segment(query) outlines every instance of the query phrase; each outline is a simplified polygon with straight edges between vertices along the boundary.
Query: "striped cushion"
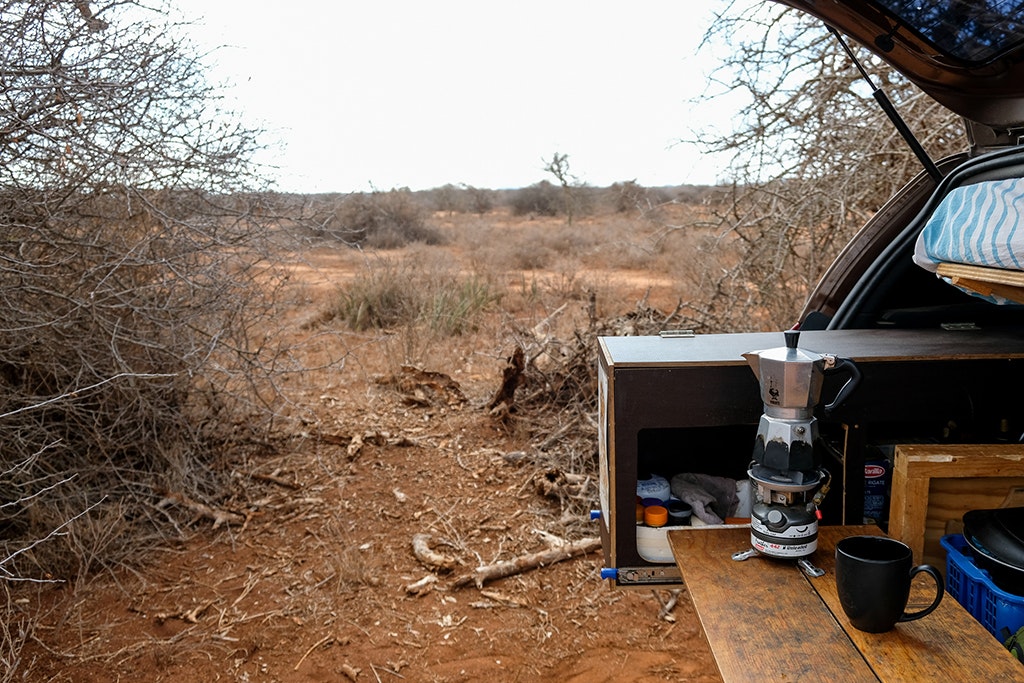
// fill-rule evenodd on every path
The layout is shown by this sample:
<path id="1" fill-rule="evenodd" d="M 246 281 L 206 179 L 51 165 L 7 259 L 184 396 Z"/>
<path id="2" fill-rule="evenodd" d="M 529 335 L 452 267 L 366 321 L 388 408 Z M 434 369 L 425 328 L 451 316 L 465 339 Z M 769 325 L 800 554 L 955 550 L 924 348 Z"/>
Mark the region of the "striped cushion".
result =
<path id="1" fill-rule="evenodd" d="M 914 257 L 915 263 L 933 272 L 939 262 L 951 262 L 1024 271 L 1024 179 L 1015 178 L 1003 180 L 983 182 L 953 189 L 942 201 L 929 219 L 917 241 Z"/>

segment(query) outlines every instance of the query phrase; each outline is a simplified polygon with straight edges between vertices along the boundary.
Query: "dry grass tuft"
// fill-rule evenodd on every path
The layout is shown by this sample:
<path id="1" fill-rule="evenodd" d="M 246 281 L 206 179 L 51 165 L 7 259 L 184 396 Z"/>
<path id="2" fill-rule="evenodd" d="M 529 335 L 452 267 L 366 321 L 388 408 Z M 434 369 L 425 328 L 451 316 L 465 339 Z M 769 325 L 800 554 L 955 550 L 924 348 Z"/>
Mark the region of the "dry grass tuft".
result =
<path id="1" fill-rule="evenodd" d="M 399 327 L 420 326 L 441 337 L 460 335 L 474 330 L 481 313 L 500 300 L 500 295 L 490 280 L 474 273 L 464 274 L 454 270 L 424 267 L 420 264 L 383 259 L 369 262 L 364 276 L 356 278 L 339 291 L 338 299 L 329 312 L 330 316 L 343 320 L 352 329 L 359 331 L 371 329 L 385 330 Z"/>

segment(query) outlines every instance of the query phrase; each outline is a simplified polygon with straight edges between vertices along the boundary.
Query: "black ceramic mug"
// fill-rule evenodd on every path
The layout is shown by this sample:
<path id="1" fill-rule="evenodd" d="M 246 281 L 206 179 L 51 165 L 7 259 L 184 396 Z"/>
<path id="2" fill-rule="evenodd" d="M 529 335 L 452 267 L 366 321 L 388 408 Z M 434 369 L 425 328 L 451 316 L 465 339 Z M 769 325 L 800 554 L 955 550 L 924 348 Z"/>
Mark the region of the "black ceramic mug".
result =
<path id="1" fill-rule="evenodd" d="M 897 622 L 909 621 L 921 618 L 931 613 L 939 604 L 944 594 L 943 580 L 939 571 L 929 565 L 913 565 L 912 551 L 905 543 L 882 536 L 851 536 L 838 542 L 836 548 L 836 579 L 839 599 L 844 611 L 854 627 L 864 632 L 879 633 L 891 630 Z M 906 612 L 912 577 L 922 572 L 930 574 L 936 582 L 936 596 L 931 605 L 924 609 L 913 613 Z"/>

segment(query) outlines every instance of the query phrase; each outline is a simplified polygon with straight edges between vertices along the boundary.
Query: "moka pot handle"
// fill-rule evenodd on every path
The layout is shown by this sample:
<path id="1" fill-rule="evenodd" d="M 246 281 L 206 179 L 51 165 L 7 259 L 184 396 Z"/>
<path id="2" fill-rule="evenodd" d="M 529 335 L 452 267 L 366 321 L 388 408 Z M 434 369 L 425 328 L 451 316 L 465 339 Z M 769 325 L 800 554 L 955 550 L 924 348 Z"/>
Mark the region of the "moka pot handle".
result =
<path id="1" fill-rule="evenodd" d="M 852 359 L 833 357 L 831 365 L 824 370 L 826 374 L 845 371 L 851 376 L 840 389 L 831 403 L 827 404 L 824 408 L 825 414 L 830 414 L 844 402 L 855 389 L 859 383 L 862 376 L 860 371 Z"/>

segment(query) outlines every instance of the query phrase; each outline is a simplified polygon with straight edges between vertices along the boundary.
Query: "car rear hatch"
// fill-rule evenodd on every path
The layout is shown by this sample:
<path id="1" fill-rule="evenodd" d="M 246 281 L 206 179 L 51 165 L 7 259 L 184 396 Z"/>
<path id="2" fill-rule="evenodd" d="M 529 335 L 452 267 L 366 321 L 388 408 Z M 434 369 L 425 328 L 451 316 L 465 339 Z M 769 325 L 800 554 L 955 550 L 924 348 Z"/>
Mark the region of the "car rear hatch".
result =
<path id="1" fill-rule="evenodd" d="M 941 104 L 970 121 L 990 128 L 1002 136 L 1014 130 L 1019 137 L 1024 120 L 1024 0 L 774 0 L 817 17 L 830 26 L 847 35 L 885 61 Z"/>
<path id="2" fill-rule="evenodd" d="M 894 323 L 884 318 L 918 300 L 933 308 L 940 317 L 956 313 L 956 321 L 975 319 L 977 307 L 971 302 L 961 307 L 953 295 L 941 291 L 930 273 L 915 273 L 908 262 L 916 234 L 912 234 L 917 218 L 943 177 L 997 150 L 1019 157 L 1011 148 L 1024 152 L 1024 63 L 1024 0 L 773 0 L 813 16 L 879 57 L 934 99 L 964 119 L 970 147 L 962 154 L 933 163 L 913 138 L 913 131 L 904 136 L 922 159 L 924 172 L 882 207 L 831 266 L 808 299 L 799 321 L 808 329 L 886 326 Z M 884 93 L 876 89 L 875 96 L 884 107 Z M 906 125 L 890 112 L 898 127 Z M 899 324 L 930 324 L 927 317 L 920 322 Z M 906 321 L 908 316 L 896 315 L 896 319 Z M 999 163 L 1020 164 L 1007 159 Z"/>

